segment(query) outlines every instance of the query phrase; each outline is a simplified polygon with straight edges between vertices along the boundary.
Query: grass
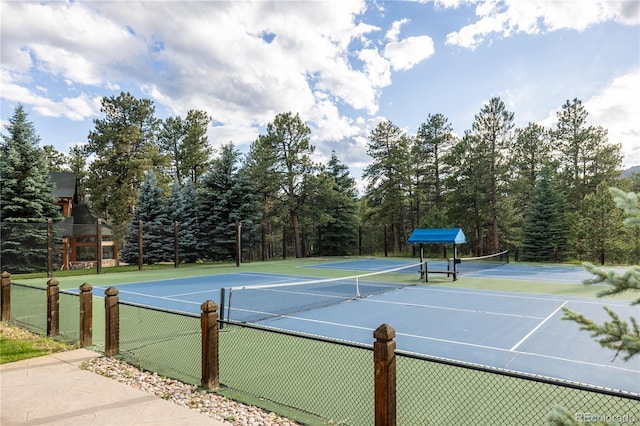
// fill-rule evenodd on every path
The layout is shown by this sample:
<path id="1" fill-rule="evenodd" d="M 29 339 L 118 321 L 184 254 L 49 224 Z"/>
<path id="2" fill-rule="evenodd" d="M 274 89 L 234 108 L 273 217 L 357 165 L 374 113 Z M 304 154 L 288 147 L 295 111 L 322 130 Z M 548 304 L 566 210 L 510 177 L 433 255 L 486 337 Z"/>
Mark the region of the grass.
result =
<path id="1" fill-rule="evenodd" d="M 9 324 L 4 321 L 0 323 L 0 364 L 8 363 L 69 350 L 74 348 L 70 345 L 50 338 L 39 336 L 28 331 Z"/>

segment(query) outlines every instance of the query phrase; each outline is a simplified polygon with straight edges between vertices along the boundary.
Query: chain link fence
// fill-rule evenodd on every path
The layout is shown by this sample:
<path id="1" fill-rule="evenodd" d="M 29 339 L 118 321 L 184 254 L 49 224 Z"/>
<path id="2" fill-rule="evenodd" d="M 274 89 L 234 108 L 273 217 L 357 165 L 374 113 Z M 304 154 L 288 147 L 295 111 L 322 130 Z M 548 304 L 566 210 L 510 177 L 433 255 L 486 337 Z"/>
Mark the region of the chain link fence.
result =
<path id="1" fill-rule="evenodd" d="M 20 324 L 26 328 L 36 333 L 46 335 L 47 329 L 47 293 L 45 288 L 29 286 L 11 282 L 11 320 Z"/>
<path id="2" fill-rule="evenodd" d="M 120 355 L 123 360 L 144 369 L 191 384 L 199 384 L 201 375 L 201 333 L 199 316 L 160 310 L 121 302 L 119 306 L 120 314 Z"/>
<path id="3" fill-rule="evenodd" d="M 618 391 L 599 388 L 517 372 L 405 353 L 398 351 L 396 356 L 397 368 L 397 397 L 398 403 L 397 416 L 398 424 L 417 425 L 478 424 L 503 424 L 540 425 L 549 424 L 548 414 L 559 404 L 575 416 L 576 421 L 588 413 L 618 418 L 617 424 L 634 424 L 640 420 L 640 396 Z"/>
<path id="4" fill-rule="evenodd" d="M 285 407 L 292 407 L 315 416 L 325 424 L 374 425 L 374 384 L 372 347 L 355 344 L 243 324 L 225 322 L 220 335 L 220 385 L 233 391 L 269 401 Z"/>
<path id="5" fill-rule="evenodd" d="M 310 424 L 374 425 L 374 358 L 371 346 L 231 321 L 219 321 L 219 392 L 240 398 L 248 396 L 259 405 L 264 402 L 287 411 L 293 409 Z M 576 420 L 587 423 L 596 418 L 623 425 L 640 422 L 640 394 L 601 388 L 506 370 L 403 352 L 400 347 L 395 353 L 397 410 L 397 425 L 495 424 L 549 425 L 549 414 L 558 406 L 564 407 Z M 143 369 L 192 384 L 198 384 L 203 376 L 201 320 L 198 316 L 119 302 L 119 332 L 120 358 Z M 47 329 L 47 295 L 44 289 L 11 283 L 11 319 L 41 333 Z M 77 340 L 73 317 L 78 315 L 77 295 L 64 291 L 60 298 L 60 333 Z M 95 321 L 93 327 L 98 332 L 101 326 L 106 334 L 115 332 L 104 328 L 104 322 Z M 94 309 L 94 321 L 105 316 L 104 310 Z"/>

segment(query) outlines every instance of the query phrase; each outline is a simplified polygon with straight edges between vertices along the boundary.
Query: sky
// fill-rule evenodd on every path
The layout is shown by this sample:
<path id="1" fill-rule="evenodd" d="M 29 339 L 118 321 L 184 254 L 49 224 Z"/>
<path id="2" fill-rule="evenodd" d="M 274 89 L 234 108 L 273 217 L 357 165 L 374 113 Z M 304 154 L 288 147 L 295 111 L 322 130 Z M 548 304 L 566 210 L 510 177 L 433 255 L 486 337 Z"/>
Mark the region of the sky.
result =
<path id="1" fill-rule="evenodd" d="M 191 108 L 206 111 L 213 119 L 207 133 L 213 149 L 231 141 L 243 153 L 279 112 L 296 112 L 310 127 L 315 160 L 327 163 L 333 150 L 360 183 L 361 172 L 372 159 L 366 154 L 369 134 L 381 120 L 389 120 L 412 136 L 430 114 L 443 113 L 459 136 L 471 128 L 475 116 L 490 98 L 499 96 L 514 115 L 516 128 L 535 122 L 552 129 L 558 112 L 567 100 L 580 99 L 589 113 L 588 124 L 608 128 L 609 142 L 622 144 L 623 166 L 640 165 L 640 0 L 446 0 L 390 1 L 313 0 L 281 1 L 12 1 L 0 0 L 0 89 L 2 134 L 18 103 L 24 106 L 43 144 L 67 153 L 73 145 L 84 144 L 96 118 L 101 120 L 100 99 L 124 92 L 154 101 L 157 118 L 184 117 Z"/>

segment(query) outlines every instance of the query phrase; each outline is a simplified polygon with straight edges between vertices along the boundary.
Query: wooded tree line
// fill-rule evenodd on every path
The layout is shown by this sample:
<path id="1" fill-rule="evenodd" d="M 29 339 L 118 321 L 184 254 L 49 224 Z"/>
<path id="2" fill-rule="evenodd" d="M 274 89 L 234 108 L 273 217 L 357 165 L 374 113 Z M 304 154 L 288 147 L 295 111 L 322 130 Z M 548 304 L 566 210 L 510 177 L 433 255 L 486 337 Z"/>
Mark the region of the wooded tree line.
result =
<path id="1" fill-rule="evenodd" d="M 372 158 L 363 175 L 367 188 L 359 195 L 354 178 L 335 152 L 326 165 L 312 162 L 315 147 L 310 143 L 311 129 L 297 113 L 279 113 L 243 156 L 230 141 L 213 153 L 205 132 L 212 118 L 202 111 L 190 110 L 185 117 L 156 118 L 153 102 L 123 93 L 102 99 L 102 118 L 96 119 L 87 144 L 63 155 L 48 145 L 42 148 L 50 169 L 76 172 L 79 193 L 98 215 L 108 220 L 118 241 L 128 241 L 122 252 L 130 262 L 138 253 L 132 239 L 140 219 L 151 229 L 167 229 L 177 219 L 186 244 L 184 260 L 229 258 L 235 254 L 229 245 L 234 238 L 236 221 L 259 230 L 263 258 L 270 258 L 269 241 L 284 228 L 291 236 L 294 256 L 357 254 L 358 226 L 388 228 L 391 253 L 412 253 L 406 241 L 413 228 L 462 227 L 469 241 L 464 254 L 482 255 L 508 248 L 523 260 L 547 261 L 575 259 L 597 261 L 636 262 L 640 256 L 639 230 L 622 227 L 622 212 L 615 206 L 607 188 L 612 185 L 632 192 L 640 190 L 640 173 L 622 179 L 620 145 L 609 142 L 606 129 L 587 124 L 588 112 L 578 99 L 567 101 L 557 113 L 557 124 L 552 129 L 533 123 L 515 129 L 514 116 L 499 97 L 490 99 L 476 115 L 471 128 L 458 137 L 444 114 L 429 114 L 413 136 L 387 120 L 380 123 L 370 132 L 367 153 Z M 3 157 L 16 136 L 10 124 L 8 137 L 3 135 Z M 321 234 L 322 249 L 312 245 Z M 148 262 L 162 260 L 149 254 Z"/>

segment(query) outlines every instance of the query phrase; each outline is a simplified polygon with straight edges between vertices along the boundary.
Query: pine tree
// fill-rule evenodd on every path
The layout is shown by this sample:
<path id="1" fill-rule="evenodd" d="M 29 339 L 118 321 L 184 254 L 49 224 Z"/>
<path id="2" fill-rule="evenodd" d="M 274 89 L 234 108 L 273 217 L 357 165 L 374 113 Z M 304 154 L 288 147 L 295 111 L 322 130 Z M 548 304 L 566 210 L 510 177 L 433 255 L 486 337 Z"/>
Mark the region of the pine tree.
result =
<path id="1" fill-rule="evenodd" d="M 146 178 L 142 185 L 132 218 L 129 224 L 127 240 L 123 254 L 124 261 L 128 263 L 137 263 L 139 259 L 138 246 L 138 224 L 141 219 L 143 226 L 143 263 L 152 264 L 163 261 L 169 261 L 173 259 L 173 228 L 168 216 L 165 202 L 162 191 L 157 182 L 154 171 L 150 170 L 147 174 Z"/>
<path id="2" fill-rule="evenodd" d="M 86 157 L 95 155 L 95 159 L 91 162 L 87 185 L 90 193 L 89 201 L 93 210 L 99 215 L 108 219 L 113 226 L 114 238 L 119 241 L 124 233 L 136 200 L 136 196 L 145 177 L 145 172 L 153 167 L 165 165 L 167 158 L 159 153 L 159 148 L 155 143 L 158 121 L 154 116 L 155 108 L 150 99 L 137 99 L 130 94 L 124 92 L 116 97 L 103 98 L 101 110 L 105 118 L 94 120 L 95 129 L 89 133 L 88 142 L 83 148 Z"/>
<path id="3" fill-rule="evenodd" d="M 408 208 L 409 201 L 407 188 L 411 180 L 411 172 L 409 150 L 410 140 L 401 129 L 388 120 L 378 124 L 374 130 L 370 132 L 367 153 L 374 160 L 363 170 L 363 177 L 368 180 L 365 197 L 368 205 L 371 209 L 373 219 L 382 224 L 389 224 L 391 228 L 393 252 L 399 252 L 401 240 L 405 242 L 404 233 L 410 226 Z"/>
<path id="4" fill-rule="evenodd" d="M 47 270 L 47 220 L 52 219 L 55 223 L 61 219 L 61 214 L 54 202 L 52 195 L 53 185 L 50 179 L 43 149 L 38 146 L 40 140 L 23 107 L 19 104 L 5 128 L 9 134 L 2 136 L 3 143 L 0 147 L 0 174 L 2 178 L 2 185 L 0 190 L 1 260 L 2 269 L 14 273 L 20 273 Z"/>
<path id="5" fill-rule="evenodd" d="M 222 147 L 220 156 L 213 160 L 210 172 L 204 176 L 198 191 L 199 221 L 199 231 L 200 253 L 205 258 L 213 260 L 224 260 L 236 258 L 236 223 L 241 222 L 244 227 L 251 227 L 259 215 L 259 209 L 254 187 L 245 175 L 238 170 L 239 153 L 231 142 Z"/>
<path id="6" fill-rule="evenodd" d="M 502 241 L 499 234 L 501 226 L 499 222 L 499 215 L 505 184 L 508 178 L 508 156 L 512 141 L 511 131 L 513 127 L 514 114 L 508 111 L 503 101 L 499 98 L 494 97 L 484 106 L 475 118 L 472 128 L 477 143 L 476 147 L 479 161 L 484 161 L 483 166 L 485 170 L 483 174 L 488 190 L 486 196 L 488 203 L 489 218 L 488 241 L 490 248 L 494 253 L 500 251 Z"/>
<path id="7" fill-rule="evenodd" d="M 542 171 L 534 189 L 532 202 L 525 216 L 522 232 L 522 246 L 523 250 L 522 261 L 558 261 L 558 257 L 566 244 L 568 224 L 565 219 L 562 196 L 553 181 L 550 168 L 546 167 Z"/>
<path id="8" fill-rule="evenodd" d="M 323 217 L 319 219 L 320 248 L 320 255 L 342 255 L 355 254 L 357 246 L 357 206 L 356 202 L 357 194 L 355 181 L 349 174 L 348 167 L 340 162 L 334 151 L 326 169 L 318 177 L 318 181 L 327 183 L 315 186 L 310 204 L 312 206 L 310 214 Z"/>
<path id="9" fill-rule="evenodd" d="M 168 209 L 170 221 L 172 223 L 178 222 L 178 241 L 179 257 L 180 261 L 189 263 L 194 262 L 198 259 L 197 226 L 197 198 L 194 183 L 189 179 L 183 188 L 176 178 L 171 188 L 171 192 L 168 201 Z"/>
<path id="10" fill-rule="evenodd" d="M 259 183 L 260 188 L 275 189 L 269 194 L 275 200 L 281 209 L 281 217 L 287 216 L 291 226 L 295 256 L 302 257 L 302 243 L 300 222 L 300 214 L 304 204 L 303 181 L 307 175 L 314 172 L 314 165 L 310 157 L 316 148 L 310 143 L 309 136 L 311 132 L 310 128 L 298 115 L 288 112 L 276 115 L 273 122 L 267 124 L 267 132 L 263 135 L 259 135 L 258 139 L 252 144 L 250 156 L 254 162 L 253 174 L 271 181 L 267 184 Z"/>

